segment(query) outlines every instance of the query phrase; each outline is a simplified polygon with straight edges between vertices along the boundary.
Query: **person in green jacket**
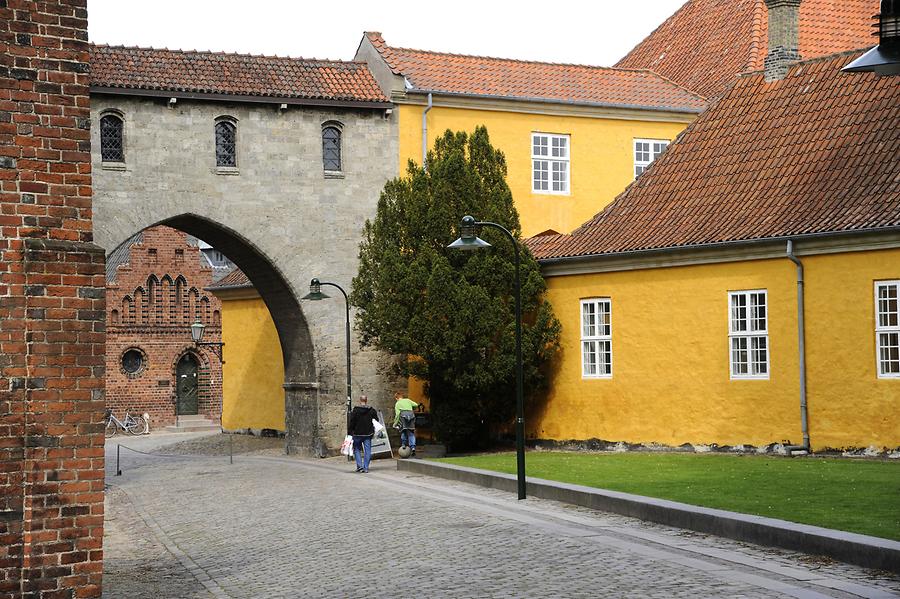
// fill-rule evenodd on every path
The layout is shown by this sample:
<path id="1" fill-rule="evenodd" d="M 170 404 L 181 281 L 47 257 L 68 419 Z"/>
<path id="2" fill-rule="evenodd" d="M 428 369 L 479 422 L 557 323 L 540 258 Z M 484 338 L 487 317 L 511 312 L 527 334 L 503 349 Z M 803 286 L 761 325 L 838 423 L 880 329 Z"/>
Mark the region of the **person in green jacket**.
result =
<path id="1" fill-rule="evenodd" d="M 411 456 L 416 456 L 415 419 L 415 415 L 414 410 L 418 409 L 420 405 L 408 398 L 403 397 L 400 392 L 396 392 L 394 397 L 395 401 L 395 417 L 393 425 L 400 428 L 401 434 L 401 446 L 408 446 L 411 451 Z"/>

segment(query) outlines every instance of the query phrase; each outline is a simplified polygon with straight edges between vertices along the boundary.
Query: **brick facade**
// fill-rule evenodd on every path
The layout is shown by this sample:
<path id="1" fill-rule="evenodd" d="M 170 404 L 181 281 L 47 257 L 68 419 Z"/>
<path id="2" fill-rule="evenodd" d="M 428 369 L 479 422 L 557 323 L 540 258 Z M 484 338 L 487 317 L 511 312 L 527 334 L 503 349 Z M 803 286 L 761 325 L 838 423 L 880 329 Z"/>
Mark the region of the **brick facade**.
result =
<path id="1" fill-rule="evenodd" d="M 92 241 L 90 137 L 86 0 L 55 2 L 0 0 L 0 598 L 41 598 L 100 597 L 102 569 L 104 459 L 103 438 L 105 309 L 104 296 L 104 253 Z"/>
<path id="2" fill-rule="evenodd" d="M 120 250 L 128 255 L 125 263 L 117 265 L 111 261 L 107 281 L 107 327 L 106 384 L 107 407 L 120 417 L 126 409 L 136 413 L 149 412 L 151 429 L 174 423 L 176 418 L 176 365 L 185 353 L 192 353 L 199 365 L 199 413 L 213 420 L 221 419 L 222 393 L 222 370 L 219 358 L 206 348 L 196 348 L 190 339 L 190 324 L 198 320 L 206 326 L 203 341 L 221 342 L 221 306 L 217 297 L 203 290 L 212 283 L 212 268 L 203 265 L 199 247 L 189 242 L 185 233 L 163 226 L 156 226 L 144 230 L 137 241 Z M 123 365 L 123 357 L 129 350 L 137 350 L 143 357 L 141 366 L 134 372 L 128 373 Z"/>

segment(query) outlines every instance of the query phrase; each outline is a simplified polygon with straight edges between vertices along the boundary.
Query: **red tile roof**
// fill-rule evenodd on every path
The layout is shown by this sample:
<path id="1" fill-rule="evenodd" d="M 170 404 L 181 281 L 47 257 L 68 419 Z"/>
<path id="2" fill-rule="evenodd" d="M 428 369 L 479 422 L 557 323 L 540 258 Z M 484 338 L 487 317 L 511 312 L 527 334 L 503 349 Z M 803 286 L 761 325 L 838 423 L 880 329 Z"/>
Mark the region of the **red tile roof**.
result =
<path id="1" fill-rule="evenodd" d="M 249 279 L 243 271 L 236 267 L 223 277 L 208 287 L 206 288 L 213 290 L 239 288 L 252 288 L 253 286 Z"/>
<path id="2" fill-rule="evenodd" d="M 452 54 L 392 47 L 387 45 L 380 33 L 367 32 L 366 36 L 395 74 L 404 76 L 412 86 L 411 92 L 432 92 L 470 96 L 487 96 L 500 98 L 586 105 L 595 105 L 693 112 L 700 112 L 707 104 L 703 98 L 654 73 L 644 70 L 640 70 L 548 63 Z"/>
<path id="3" fill-rule="evenodd" d="M 241 96 L 259 96 L 277 99 L 308 99 L 347 102 L 388 102 L 365 63 L 316 60 L 236 54 L 98 45 L 91 45 L 91 85 L 95 87 Z"/>
<path id="4" fill-rule="evenodd" d="M 806 235 L 900 227 L 900 76 L 878 77 L 870 73 L 846 74 L 839 70 L 862 52 L 855 51 L 797 63 L 783 80 L 766 84 L 762 72 L 743 75 L 725 95 L 700 116 L 660 158 L 608 207 L 571 234 L 548 240 L 537 238 L 527 242 L 538 259 L 592 255 Z"/>
<path id="5" fill-rule="evenodd" d="M 741 72 L 761 69 L 767 50 L 767 11 L 764 0 L 688 0 L 683 6 L 617 63 L 617 67 L 650 69 L 706 97 L 717 97 Z M 879 11 L 879 0 L 803 0 L 800 6 L 799 52 L 804 60 L 833 53 L 874 46 L 878 41 L 874 37 L 871 17 Z"/>

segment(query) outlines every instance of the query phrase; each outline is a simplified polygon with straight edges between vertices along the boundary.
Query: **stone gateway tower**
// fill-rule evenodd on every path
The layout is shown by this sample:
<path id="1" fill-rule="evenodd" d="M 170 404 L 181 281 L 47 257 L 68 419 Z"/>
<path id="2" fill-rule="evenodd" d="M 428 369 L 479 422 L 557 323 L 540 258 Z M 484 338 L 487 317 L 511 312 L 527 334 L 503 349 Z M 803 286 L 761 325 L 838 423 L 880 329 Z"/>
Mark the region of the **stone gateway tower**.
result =
<path id="1" fill-rule="evenodd" d="M 0 1 L 0 598 L 74 597 L 99 597 L 101 593 L 103 521 L 104 451 L 104 251 L 93 243 L 87 26 L 86 0 L 56 2 Z"/>

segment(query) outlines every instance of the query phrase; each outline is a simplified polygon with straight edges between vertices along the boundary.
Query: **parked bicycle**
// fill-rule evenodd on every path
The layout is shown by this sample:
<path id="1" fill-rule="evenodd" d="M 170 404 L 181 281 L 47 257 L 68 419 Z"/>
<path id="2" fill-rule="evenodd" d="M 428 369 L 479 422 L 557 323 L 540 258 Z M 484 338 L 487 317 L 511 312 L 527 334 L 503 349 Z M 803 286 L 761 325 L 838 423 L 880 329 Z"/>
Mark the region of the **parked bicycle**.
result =
<path id="1" fill-rule="evenodd" d="M 107 409 L 105 419 L 105 437 L 113 437 L 120 429 L 132 435 L 139 435 L 149 433 L 149 422 L 143 416 L 137 415 L 131 415 L 127 410 L 122 421 L 114 416 L 111 409 Z"/>

